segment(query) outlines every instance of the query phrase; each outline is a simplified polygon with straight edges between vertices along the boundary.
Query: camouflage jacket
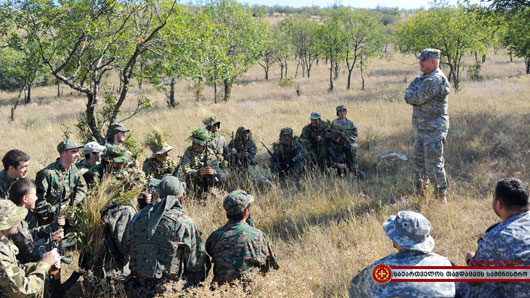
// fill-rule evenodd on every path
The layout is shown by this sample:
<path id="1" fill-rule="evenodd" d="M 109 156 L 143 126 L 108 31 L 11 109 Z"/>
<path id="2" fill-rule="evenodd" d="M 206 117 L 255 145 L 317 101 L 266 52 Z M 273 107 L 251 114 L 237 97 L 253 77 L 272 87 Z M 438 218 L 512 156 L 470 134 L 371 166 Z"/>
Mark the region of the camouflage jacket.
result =
<path id="1" fill-rule="evenodd" d="M 329 129 L 326 123 L 321 122 L 319 127 L 315 128 L 310 124 L 306 125 L 302 130 L 300 137 L 302 139 L 307 140 L 308 144 L 308 150 L 315 154 L 317 158 L 321 148 L 321 145 L 327 135 Z M 316 142 L 316 136 L 320 136 L 321 138 L 320 142 Z"/>
<path id="2" fill-rule="evenodd" d="M 40 297 L 44 291 L 44 283 L 45 277 L 50 267 L 50 265 L 42 261 L 35 263 L 29 263 L 24 265 L 24 268 L 19 266 L 16 256 L 18 253 L 18 248 L 9 240 L 5 237 L 0 239 L 0 293 L 8 297 Z"/>
<path id="3" fill-rule="evenodd" d="M 355 157 L 352 146 L 345 138 L 341 137 L 341 139 L 337 142 L 332 142 L 331 138 L 327 138 L 321 142 L 321 148 L 319 158 L 320 161 L 328 164 L 333 167 L 338 163 L 346 164 L 349 170 L 352 171 L 356 170 L 356 162 Z"/>
<path id="4" fill-rule="evenodd" d="M 217 157 L 218 162 L 221 163 L 223 162 L 225 154 L 225 149 L 227 145 L 224 136 L 223 136 L 218 133 L 216 133 L 213 140 L 209 143 L 212 147 L 214 150 Z"/>
<path id="5" fill-rule="evenodd" d="M 530 232 L 530 212 L 526 212 L 512 216 L 494 227 L 478 242 L 478 247 L 474 257 L 470 261 L 470 266 L 503 266 L 502 261 L 516 261 L 515 265 L 509 266 L 530 266 Z M 474 283 L 470 286 L 473 297 L 490 297 L 494 293 L 500 293 L 502 297 L 527 297 L 530 292 L 530 284 L 522 282 L 516 282 L 512 283 Z"/>
<path id="6" fill-rule="evenodd" d="M 158 179 L 162 179 L 165 175 L 172 175 L 176 169 L 178 165 L 176 161 L 168 156 L 167 162 L 162 163 L 153 157 L 154 158 L 147 158 L 143 164 L 143 172 L 145 173 L 146 177 L 150 177 Z"/>
<path id="7" fill-rule="evenodd" d="M 421 74 L 413 80 L 406 90 L 405 101 L 413 106 L 413 110 L 412 121 L 413 127 L 419 130 L 431 131 L 436 131 L 442 133 L 447 132 L 449 127 L 448 108 L 448 95 L 450 92 L 450 86 L 446 77 L 440 69 L 438 69 L 428 74 Z"/>
<path id="8" fill-rule="evenodd" d="M 236 137 L 229 143 L 228 148 L 228 153 L 231 157 L 231 149 L 234 148 L 238 151 L 235 157 L 237 161 L 241 161 L 242 164 L 255 164 L 254 159 L 257 153 L 257 149 L 254 141 L 250 138 L 246 141 L 241 138 Z M 247 161 L 245 161 L 243 155 L 246 151 L 249 153 Z"/>
<path id="9" fill-rule="evenodd" d="M 264 233 L 258 229 L 251 227 L 245 222 L 241 222 L 229 221 L 226 225 L 213 232 L 208 238 L 206 244 L 206 250 L 211 257 L 214 265 L 214 274 L 213 281 L 222 284 L 227 282 L 231 282 L 236 279 L 244 278 L 245 273 L 256 270 L 264 273 L 270 270 L 279 268 L 268 239 Z"/>
<path id="10" fill-rule="evenodd" d="M 352 142 L 356 142 L 358 138 L 358 130 L 354 123 L 348 119 L 346 119 L 343 121 L 340 120 L 340 118 L 338 118 L 332 121 L 332 125 L 335 126 L 342 128 L 346 137 Z"/>
<path id="11" fill-rule="evenodd" d="M 205 154 L 206 156 L 206 161 L 209 166 L 211 166 L 219 180 L 225 180 L 226 174 L 220 169 L 216 154 L 212 148 L 206 147 L 203 152 L 199 152 L 195 150 L 190 145 L 186 150 L 183 156 L 181 167 L 181 176 L 187 181 L 190 179 L 196 179 L 200 178 L 200 169 L 204 167 Z"/>
<path id="12" fill-rule="evenodd" d="M 111 175 L 112 183 L 120 186 L 119 196 L 133 189 L 138 188 L 143 188 L 146 182 L 146 178 L 144 173 L 135 167 L 123 167 L 119 169 L 113 169 L 110 164 L 103 162 L 91 168 L 84 176 L 86 180 L 90 187 L 100 183 L 106 175 Z"/>
<path id="13" fill-rule="evenodd" d="M 425 253 L 413 250 L 402 250 L 375 262 L 367 267 L 351 280 L 349 291 L 349 297 L 353 298 L 362 297 L 455 297 L 455 283 L 447 282 L 406 282 L 379 284 L 374 281 L 372 277 L 372 271 L 375 266 L 379 264 L 385 264 L 389 266 L 452 266 L 451 262 L 446 258 L 435 253 Z"/>
<path id="14" fill-rule="evenodd" d="M 276 156 L 278 160 L 271 159 L 272 164 L 277 166 L 279 163 L 283 163 L 287 164 L 291 166 L 297 162 L 303 162 L 306 157 L 307 153 L 305 149 L 301 143 L 298 140 L 294 139 L 288 144 L 283 144 L 279 142 L 273 143 L 273 151 Z"/>
<path id="15" fill-rule="evenodd" d="M 9 190 L 11 186 L 17 179 L 12 179 L 8 177 L 6 172 L 4 171 L 6 170 L 1 170 L 0 173 L 0 199 L 9 199 Z"/>
<path id="16" fill-rule="evenodd" d="M 49 245 L 49 236 L 51 231 L 49 227 L 35 228 L 29 228 L 27 221 L 22 221 L 18 228 L 18 234 L 9 237 L 17 247 L 19 251 L 17 258 L 22 264 L 39 261 L 41 258 L 41 252 L 47 251 L 46 246 Z"/>
<path id="17" fill-rule="evenodd" d="M 36 180 L 37 195 L 38 197 L 34 211 L 40 218 L 40 223 L 50 223 L 53 219 L 54 213 L 60 197 L 64 194 L 62 200 L 62 204 L 76 206 L 80 204 L 86 197 L 87 187 L 85 180 L 73 163 L 69 169 L 65 170 L 58 160 L 37 173 Z"/>
<path id="18" fill-rule="evenodd" d="M 93 166 L 89 164 L 88 164 L 87 160 L 83 160 L 83 161 L 76 163 L 76 166 L 81 174 L 82 175 L 83 175 Z"/>
<path id="19" fill-rule="evenodd" d="M 164 278 L 171 280 L 179 280 L 179 272 L 191 285 L 205 280 L 210 268 L 209 258 L 206 254 L 200 232 L 191 218 L 185 215 L 181 207 L 176 205 L 163 214 L 152 237 L 149 237 L 148 230 L 150 215 L 153 206 L 149 206 L 139 211 L 133 219 L 129 231 L 128 245 L 130 249 L 130 268 L 133 276 L 139 278 L 157 279 Z"/>

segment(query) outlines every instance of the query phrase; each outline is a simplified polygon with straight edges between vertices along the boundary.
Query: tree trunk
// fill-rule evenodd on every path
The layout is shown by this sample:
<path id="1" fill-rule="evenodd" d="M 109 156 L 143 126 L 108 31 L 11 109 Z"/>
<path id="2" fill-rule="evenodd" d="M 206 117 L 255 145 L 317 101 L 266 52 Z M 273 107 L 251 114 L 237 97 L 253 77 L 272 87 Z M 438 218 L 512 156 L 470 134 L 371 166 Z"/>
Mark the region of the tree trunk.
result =
<path id="1" fill-rule="evenodd" d="M 477 51 L 474 51 L 475 62 L 478 62 L 478 55 Z"/>
<path id="2" fill-rule="evenodd" d="M 175 100 L 175 77 L 172 77 L 170 83 L 170 87 L 169 102 L 169 106 L 170 108 L 174 108 L 178 105 L 177 104 Z"/>
<path id="3" fill-rule="evenodd" d="M 268 81 L 269 79 L 269 75 L 268 77 L 269 72 L 269 68 L 268 65 L 265 69 L 264 67 L 265 73 L 265 80 Z"/>
<path id="4" fill-rule="evenodd" d="M 526 66 L 526 74 L 530 74 L 530 58 L 526 58 L 525 60 Z"/>
<path id="5" fill-rule="evenodd" d="M 288 64 L 287 60 L 285 63 L 285 72 L 284 77 L 287 78 Z"/>
<path id="6" fill-rule="evenodd" d="M 297 63 L 296 71 L 295 74 L 295 78 L 297 78 L 297 76 L 300 64 L 300 58 Z"/>
<path id="7" fill-rule="evenodd" d="M 27 91 L 25 99 L 25 104 L 27 104 L 31 103 L 31 83 L 27 84 Z"/>
<path id="8" fill-rule="evenodd" d="M 218 100 L 217 95 L 217 84 L 215 78 L 214 79 L 213 85 L 214 91 L 214 103 L 217 103 Z"/>
<path id="9" fill-rule="evenodd" d="M 60 81 L 56 79 L 57 91 L 57 97 L 60 97 L 61 96 Z"/>
<path id="10" fill-rule="evenodd" d="M 284 79 L 283 78 L 283 75 L 284 65 L 282 64 L 280 64 L 280 80 Z"/>
<path id="11" fill-rule="evenodd" d="M 334 86 L 333 85 L 333 60 L 331 60 L 331 62 L 329 70 L 329 78 L 330 86 L 329 90 L 332 91 L 333 91 Z"/>
<path id="12" fill-rule="evenodd" d="M 510 52 L 509 54 L 510 58 L 510 63 L 513 63 L 513 55 L 511 51 Z"/>
<path id="13" fill-rule="evenodd" d="M 232 83 L 231 80 L 227 79 L 225 79 L 224 82 L 224 96 L 223 100 L 225 101 L 229 101 L 231 96 L 232 87 Z"/>
<path id="14" fill-rule="evenodd" d="M 486 61 L 486 55 L 482 55 L 482 63 L 485 63 Z"/>
<path id="15" fill-rule="evenodd" d="M 351 77 L 353 69 L 353 67 L 350 69 L 348 69 L 347 87 L 348 91 L 351 87 Z"/>
<path id="16" fill-rule="evenodd" d="M 337 80 L 339 76 L 340 68 L 339 64 L 336 60 L 334 63 L 334 80 Z"/>
<path id="17" fill-rule="evenodd" d="M 364 90 L 365 88 L 365 82 L 363 72 L 363 58 L 361 54 L 360 59 L 360 73 L 362 81 L 362 89 L 360 90 Z"/>

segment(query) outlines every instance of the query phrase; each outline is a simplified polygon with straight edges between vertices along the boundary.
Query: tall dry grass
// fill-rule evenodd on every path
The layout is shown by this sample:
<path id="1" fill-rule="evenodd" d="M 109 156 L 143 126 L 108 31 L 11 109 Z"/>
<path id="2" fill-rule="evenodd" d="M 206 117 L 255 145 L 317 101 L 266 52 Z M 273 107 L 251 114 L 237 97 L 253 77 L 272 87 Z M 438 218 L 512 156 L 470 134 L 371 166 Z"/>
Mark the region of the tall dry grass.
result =
<path id="1" fill-rule="evenodd" d="M 248 294 L 258 297 L 345 297 L 349 280 L 368 264 L 393 252 L 391 242 L 382 231 L 382 224 L 387 216 L 404 209 L 419 211 L 431 221 L 436 245 L 434 251 L 448 257 L 457 264 L 463 265 L 464 252 L 475 249 L 478 235 L 498 219 L 491 210 L 491 189 L 498 178 L 515 175 L 530 184 L 530 137 L 530 77 L 523 75 L 523 64 L 520 59 L 511 64 L 507 55 L 490 53 L 482 68 L 483 82 L 464 81 L 464 90 L 450 94 L 449 109 L 451 121 L 445 155 L 450 184 L 448 204 L 442 206 L 430 198 L 420 199 L 412 194 L 411 161 L 381 160 L 376 155 L 394 152 L 411 157 L 414 131 L 411 127 L 411 107 L 402 101 L 404 89 L 418 72 L 417 61 L 412 57 L 394 53 L 388 58 L 371 60 L 366 73 L 366 90 L 360 90 L 360 77 L 354 77 L 352 90 L 346 90 L 346 76 L 343 70 L 333 93 L 327 91 L 327 69 L 323 61 L 312 71 L 311 78 L 296 78 L 302 96 L 296 96 L 295 86 L 278 87 L 278 70 L 274 68 L 269 81 L 264 81 L 261 68 L 255 67 L 242 77 L 234 88 L 232 102 L 214 105 L 211 100 L 196 102 L 186 81 L 178 84 L 180 104 L 176 110 L 166 109 L 164 95 L 159 93 L 148 94 L 158 105 L 156 109 L 144 112 L 125 123 L 140 140 L 154 127 L 166 130 L 170 135 L 169 143 L 175 147 L 172 155 L 181 155 L 189 144 L 187 138 L 192 128 L 199 126 L 203 118 L 215 114 L 222 121 L 221 132 L 227 137 L 241 125 L 250 127 L 256 140 L 269 144 L 276 140 L 280 129 L 290 125 L 298 135 L 313 111 L 321 111 L 324 120 L 335 118 L 335 106 L 341 103 L 348 107 L 348 116 L 359 127 L 360 167 L 367 172 L 367 180 L 357 181 L 324 178 L 318 175 L 307 175 L 299 184 L 263 191 L 255 190 L 257 199 L 251 210 L 257 226 L 270 236 L 281 269 L 264 277 L 258 276 L 249 289 L 225 286 L 213 293 L 206 287 L 191 290 L 185 296 L 238 297 Z M 55 98 L 55 87 L 46 87 L 35 91 L 35 99 L 31 105 L 18 107 L 15 122 L 8 122 L 9 106 L 0 107 L 0 121 L 5 127 L 0 132 L 2 151 L 19 148 L 31 154 L 33 173 L 55 159 L 57 155 L 55 148 L 65 127 L 71 127 L 77 114 L 83 110 L 84 99 L 77 95 Z M 195 220 L 205 239 L 213 231 L 226 222 L 221 198 L 204 203 L 189 200 L 185 202 L 186 211 Z M 262 164 L 267 158 L 265 150 L 258 145 L 258 159 Z M 0 94 L 0 102 L 6 103 L 14 94 Z M 212 91 L 208 86 L 204 91 L 207 98 L 212 98 Z M 467 66 L 474 63 L 472 56 L 466 58 Z M 294 75 L 295 65 L 290 65 L 289 76 Z M 134 107 L 130 102 L 125 108 L 125 113 Z M 146 151 L 140 160 L 151 153 Z"/>

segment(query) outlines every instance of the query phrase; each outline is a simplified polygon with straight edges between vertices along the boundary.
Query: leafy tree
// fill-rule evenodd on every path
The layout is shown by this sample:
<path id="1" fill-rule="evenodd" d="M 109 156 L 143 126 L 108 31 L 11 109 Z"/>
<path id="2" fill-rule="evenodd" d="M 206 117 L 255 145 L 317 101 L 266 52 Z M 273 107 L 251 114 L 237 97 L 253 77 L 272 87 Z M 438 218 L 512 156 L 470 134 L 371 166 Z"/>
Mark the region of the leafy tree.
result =
<path id="1" fill-rule="evenodd" d="M 341 19 L 338 18 L 335 12 L 331 16 L 326 18 L 323 25 L 319 27 L 318 33 L 319 41 L 319 49 L 322 56 L 326 58 L 326 60 L 330 62 L 329 73 L 329 82 L 330 86 L 329 90 L 332 91 L 334 90 L 333 78 L 334 80 L 333 71 L 338 65 L 342 59 L 345 46 L 345 34 L 347 30 L 344 26 Z"/>
<path id="2" fill-rule="evenodd" d="M 527 33 L 530 32 L 530 7 L 528 8 L 522 8 L 513 14 L 509 16 L 509 20 L 507 26 L 504 39 L 503 41 L 506 47 L 518 57 L 524 58 L 525 64 L 526 74 L 530 74 L 530 35 Z"/>
<path id="3" fill-rule="evenodd" d="M 265 75 L 265 80 L 269 80 L 269 73 L 270 67 L 274 64 L 275 60 L 276 52 L 278 49 L 273 42 L 273 33 L 271 29 L 271 25 L 268 23 L 262 23 L 264 50 L 262 59 L 257 63 L 264 69 Z"/>
<path id="4" fill-rule="evenodd" d="M 294 15 L 296 16 L 291 16 L 282 21 L 281 25 L 288 34 L 290 42 L 293 46 L 295 54 L 295 58 L 297 59 L 297 74 L 299 65 L 302 65 L 302 76 L 304 77 L 306 73 L 308 78 L 310 77 L 310 73 L 313 63 L 319 58 L 318 38 L 319 26 L 318 22 L 309 19 L 303 15 Z"/>
<path id="5" fill-rule="evenodd" d="M 288 35 L 286 28 L 282 27 L 280 23 L 273 28 L 272 39 L 272 46 L 274 50 L 273 60 L 280 66 L 280 79 L 287 78 L 288 68 L 288 62 L 293 52 L 293 47 L 289 40 Z"/>

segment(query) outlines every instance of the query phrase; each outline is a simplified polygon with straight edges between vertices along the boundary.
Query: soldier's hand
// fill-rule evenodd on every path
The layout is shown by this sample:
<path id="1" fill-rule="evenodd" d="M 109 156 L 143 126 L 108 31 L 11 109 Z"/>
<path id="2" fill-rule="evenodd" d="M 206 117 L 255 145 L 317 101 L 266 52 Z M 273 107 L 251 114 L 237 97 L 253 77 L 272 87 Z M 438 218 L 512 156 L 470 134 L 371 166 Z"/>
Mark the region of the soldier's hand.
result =
<path id="1" fill-rule="evenodd" d="M 244 158 L 246 158 L 250 155 L 249 154 L 248 152 L 244 152 L 243 155 Z"/>
<path id="2" fill-rule="evenodd" d="M 343 170 L 347 169 L 346 168 L 346 164 L 342 163 L 337 163 L 336 166 L 336 168 Z"/>
<path id="3" fill-rule="evenodd" d="M 209 166 L 205 166 L 207 167 L 201 168 L 200 173 L 201 176 L 208 175 L 214 175 L 214 170 Z"/>
<path id="4" fill-rule="evenodd" d="M 139 165 L 139 161 L 137 160 L 133 160 L 132 165 L 134 167 L 138 167 Z"/>
<path id="5" fill-rule="evenodd" d="M 145 204 L 150 205 L 152 202 L 152 196 L 150 193 L 146 194 L 145 203 Z"/>
<path id="6" fill-rule="evenodd" d="M 321 140 L 321 136 L 319 135 L 315 137 L 315 141 L 318 142 L 322 141 Z"/>
<path id="7" fill-rule="evenodd" d="M 54 248 L 54 249 L 50 251 L 43 254 L 42 261 L 46 262 L 47 263 L 51 266 L 54 266 L 59 269 L 60 267 L 60 256 L 56 248 Z"/>
<path id="8" fill-rule="evenodd" d="M 66 219 L 65 215 L 61 215 L 58 219 L 57 222 L 59 226 L 64 226 L 65 224 Z"/>
<path id="9" fill-rule="evenodd" d="M 465 258 L 466 264 L 469 260 L 469 259 L 473 258 L 475 255 L 475 253 L 473 252 L 467 252 Z"/>
<path id="10" fill-rule="evenodd" d="M 62 229 L 60 229 L 52 233 L 52 239 L 55 241 L 61 241 L 64 237 L 64 230 Z"/>
<path id="11" fill-rule="evenodd" d="M 232 154 L 237 154 L 237 150 L 234 148 L 232 148 L 231 151 Z"/>

